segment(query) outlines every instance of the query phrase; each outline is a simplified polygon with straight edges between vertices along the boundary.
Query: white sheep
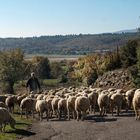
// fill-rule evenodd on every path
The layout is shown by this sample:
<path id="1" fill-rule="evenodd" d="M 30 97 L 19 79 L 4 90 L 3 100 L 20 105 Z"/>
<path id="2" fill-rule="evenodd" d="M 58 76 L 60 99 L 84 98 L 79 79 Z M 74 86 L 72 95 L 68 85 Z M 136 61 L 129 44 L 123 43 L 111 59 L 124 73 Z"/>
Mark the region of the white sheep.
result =
<path id="1" fill-rule="evenodd" d="M 134 87 L 133 89 L 128 90 L 125 94 L 125 98 L 127 103 L 127 107 L 128 109 L 126 110 L 131 109 L 132 103 L 132 101 L 135 91 Z"/>
<path id="2" fill-rule="evenodd" d="M 68 120 L 70 120 L 70 114 L 71 112 L 74 120 L 76 117 L 75 107 L 75 103 L 76 97 L 74 96 L 69 96 L 67 100 L 67 108 L 68 116 Z"/>
<path id="3" fill-rule="evenodd" d="M 111 92 L 116 90 L 116 88 L 109 88 L 108 91 Z"/>
<path id="4" fill-rule="evenodd" d="M 82 118 L 80 119 L 84 120 L 86 116 L 86 113 L 89 108 L 90 104 L 90 102 L 88 98 L 84 96 L 80 96 L 76 98 L 75 103 L 75 110 L 77 115 L 77 119 L 79 122 L 79 115 L 82 115 Z"/>
<path id="5" fill-rule="evenodd" d="M 123 95 L 119 93 L 116 93 L 112 95 L 110 99 L 110 103 L 112 115 L 113 117 L 113 110 L 116 106 L 117 110 L 117 115 L 119 116 L 121 109 L 123 101 Z"/>
<path id="6" fill-rule="evenodd" d="M 135 93 L 140 92 L 140 89 L 136 89 L 135 92 Z"/>
<path id="7" fill-rule="evenodd" d="M 62 100 L 61 98 L 58 102 L 58 116 L 59 120 L 60 120 L 62 116 L 62 112 L 64 115 L 65 120 L 66 119 L 67 109 L 67 105 L 66 107 L 67 101 L 67 100 L 62 98 Z"/>
<path id="8" fill-rule="evenodd" d="M 28 118 L 28 112 L 30 112 L 31 110 L 33 119 L 34 117 L 34 113 L 36 101 L 35 99 L 29 98 L 25 97 L 27 98 L 24 98 L 21 102 L 20 106 L 21 112 L 21 116 L 22 118 L 23 110 L 25 110 L 26 118 Z"/>
<path id="9" fill-rule="evenodd" d="M 88 93 L 88 97 L 90 102 L 90 112 L 92 113 L 93 110 L 95 115 L 95 110 L 97 102 L 98 94 L 97 93 L 93 91 L 93 93 L 92 91 L 89 95 Z"/>
<path id="10" fill-rule="evenodd" d="M 40 94 L 37 96 L 37 100 L 42 100 L 44 96 L 44 94 Z"/>
<path id="11" fill-rule="evenodd" d="M 109 113 L 111 110 L 111 97 L 114 93 L 115 95 L 115 91 L 110 91 L 108 95 L 107 94 L 109 101 Z"/>
<path id="12" fill-rule="evenodd" d="M 36 111 L 39 115 L 40 122 L 41 121 L 43 117 L 43 113 L 46 112 L 46 117 L 48 121 L 48 105 L 47 101 L 43 100 L 37 100 L 35 108 L 36 108 Z"/>
<path id="13" fill-rule="evenodd" d="M 104 115 L 106 112 L 107 108 L 109 105 L 109 100 L 108 93 L 106 91 L 102 91 L 99 95 L 97 100 L 99 108 L 100 114 L 100 116 L 104 116 Z"/>
<path id="14" fill-rule="evenodd" d="M 50 118 L 52 118 L 53 112 L 52 106 L 51 101 L 52 103 L 53 98 L 49 97 L 51 98 L 47 98 L 46 100 L 48 104 L 48 114 Z"/>
<path id="15" fill-rule="evenodd" d="M 22 100 L 26 97 L 27 97 L 27 94 L 22 94 L 24 95 L 19 95 L 17 98 L 17 104 L 20 106 Z"/>
<path id="16" fill-rule="evenodd" d="M 51 102 L 53 113 L 54 114 L 58 117 L 58 103 L 60 99 L 60 98 L 55 96 L 52 100 Z"/>
<path id="17" fill-rule="evenodd" d="M 132 102 L 135 113 L 135 118 L 136 120 L 140 120 L 140 110 L 139 112 L 140 106 L 140 92 L 136 91 L 138 92 L 135 92 Z"/>
<path id="18" fill-rule="evenodd" d="M 14 106 L 17 101 L 17 97 L 13 95 L 14 96 L 10 96 L 6 98 L 5 103 L 8 108 L 8 110 L 12 113 L 14 113 Z"/>
<path id="19" fill-rule="evenodd" d="M 11 124 L 9 125 L 13 128 L 15 128 L 16 121 L 14 119 L 10 114 L 6 108 L 4 108 L 0 107 L 0 130 L 1 132 L 5 132 L 5 128 L 7 124 Z"/>

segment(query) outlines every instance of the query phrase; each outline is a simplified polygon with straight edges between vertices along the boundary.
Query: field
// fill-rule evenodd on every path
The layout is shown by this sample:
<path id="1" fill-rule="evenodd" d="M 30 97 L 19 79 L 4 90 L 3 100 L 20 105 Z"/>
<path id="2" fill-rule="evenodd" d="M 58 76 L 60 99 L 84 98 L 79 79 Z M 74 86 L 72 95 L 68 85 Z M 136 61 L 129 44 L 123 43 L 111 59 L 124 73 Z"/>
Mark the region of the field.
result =
<path id="1" fill-rule="evenodd" d="M 40 56 L 49 57 L 47 58 L 51 61 L 59 61 L 57 62 L 64 60 L 70 61 L 73 60 L 77 60 L 78 58 L 84 56 L 82 55 L 51 55 L 37 54 L 32 55 L 34 54 L 27 55 L 29 54 L 25 55 L 25 59 L 27 60 L 31 60 L 34 56 Z"/>

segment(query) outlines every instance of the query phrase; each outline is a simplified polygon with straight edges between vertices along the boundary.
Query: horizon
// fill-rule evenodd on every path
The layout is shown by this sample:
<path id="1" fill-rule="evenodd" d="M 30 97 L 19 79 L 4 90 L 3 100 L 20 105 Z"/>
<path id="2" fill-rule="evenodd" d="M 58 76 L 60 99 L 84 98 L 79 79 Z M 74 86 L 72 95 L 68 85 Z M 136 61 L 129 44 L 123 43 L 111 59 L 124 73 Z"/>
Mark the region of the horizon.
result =
<path id="1" fill-rule="evenodd" d="M 29 0 L 31 1 L 23 0 L 11 0 L 13 1 L 5 0 L 0 0 L 1 3 L 0 8 L 1 21 L 0 32 L 0 38 L 5 38 L 34 37 L 45 36 L 66 35 L 93 34 L 115 33 L 115 32 L 127 29 L 137 29 L 140 25 L 139 13 L 140 13 L 140 0 L 128 0 L 126 1 L 118 0 L 114 2 L 114 0 L 105 0 L 107 1 L 101 0 L 60 0 Z"/>
<path id="2" fill-rule="evenodd" d="M 93 33 L 85 34 L 87 33 L 83 34 L 82 33 L 76 34 L 59 34 L 49 35 L 45 35 L 31 36 L 12 36 L 2 37 L 0 36 L 1 39 L 12 38 L 34 38 L 45 37 L 49 36 L 47 37 L 61 36 L 73 36 L 86 35 L 96 35 L 109 34 L 124 34 L 131 33 L 129 34 L 133 33 L 131 34 L 136 33 L 138 32 L 122 32 L 120 31 L 130 30 L 128 29 L 123 29 L 125 30 L 114 31 L 116 32 L 109 32 L 99 33 L 91 34 Z M 131 30 L 136 30 L 134 29 L 130 29 Z"/>

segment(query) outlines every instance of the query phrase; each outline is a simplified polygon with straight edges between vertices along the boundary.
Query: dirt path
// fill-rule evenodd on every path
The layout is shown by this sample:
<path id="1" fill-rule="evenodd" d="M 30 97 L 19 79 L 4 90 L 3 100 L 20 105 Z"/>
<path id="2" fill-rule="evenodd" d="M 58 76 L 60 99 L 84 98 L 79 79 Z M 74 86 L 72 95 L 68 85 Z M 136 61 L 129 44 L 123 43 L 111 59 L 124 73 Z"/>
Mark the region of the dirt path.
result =
<path id="1" fill-rule="evenodd" d="M 98 116 L 88 116 L 87 120 L 83 121 L 85 122 L 80 121 L 78 122 L 74 120 L 68 121 L 59 121 L 55 119 L 51 120 L 48 122 L 45 120 L 41 122 L 35 123 L 30 130 L 32 132 L 36 133 L 36 134 L 29 137 L 26 137 L 21 140 L 140 140 L 140 121 L 135 121 L 134 116 L 131 115 L 133 114 L 124 114 L 119 117 L 113 117 L 109 115 L 109 116 L 102 118 Z"/>

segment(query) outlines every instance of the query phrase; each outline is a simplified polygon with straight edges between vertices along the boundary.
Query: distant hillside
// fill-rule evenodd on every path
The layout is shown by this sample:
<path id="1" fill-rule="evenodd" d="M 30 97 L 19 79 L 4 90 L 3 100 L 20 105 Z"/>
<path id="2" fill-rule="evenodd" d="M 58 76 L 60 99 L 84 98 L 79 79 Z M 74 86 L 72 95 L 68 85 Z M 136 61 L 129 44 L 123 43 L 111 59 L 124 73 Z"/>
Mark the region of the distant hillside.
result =
<path id="1" fill-rule="evenodd" d="M 126 30 L 121 30 L 114 33 L 134 33 L 138 32 L 138 29 L 128 29 Z"/>
<path id="2" fill-rule="evenodd" d="M 113 51 L 118 46 L 120 47 L 124 45 L 129 39 L 133 39 L 138 37 L 138 33 L 125 33 L 119 34 L 113 33 L 115 34 L 109 34 L 85 35 L 79 34 L 81 35 L 68 35 L 64 36 L 60 35 L 54 36 L 43 36 L 39 37 L 21 38 L 0 38 L 0 50 L 5 50 L 15 48 L 20 48 L 25 51 L 26 54 L 54 54 L 73 55 L 78 55 L 89 54 L 95 52 Z"/>

